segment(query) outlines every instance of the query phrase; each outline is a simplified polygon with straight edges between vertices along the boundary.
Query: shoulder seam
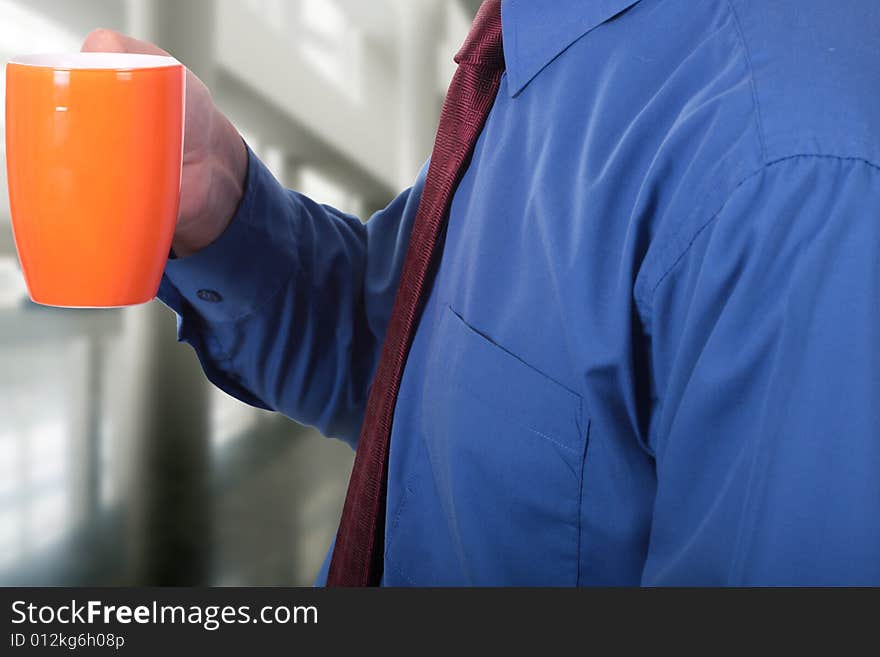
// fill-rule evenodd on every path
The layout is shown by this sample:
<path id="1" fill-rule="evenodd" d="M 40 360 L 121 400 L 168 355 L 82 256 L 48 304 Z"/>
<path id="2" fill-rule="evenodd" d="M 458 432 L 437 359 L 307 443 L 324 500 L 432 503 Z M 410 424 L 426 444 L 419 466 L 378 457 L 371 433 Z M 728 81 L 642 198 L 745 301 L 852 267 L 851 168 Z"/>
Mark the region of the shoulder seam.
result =
<path id="1" fill-rule="evenodd" d="M 663 272 L 644 294 L 639 296 L 636 303 L 647 310 L 643 318 L 649 325 L 653 312 L 653 298 L 657 290 L 684 259 L 701 234 L 708 228 L 721 213 L 737 191 L 752 179 L 758 176 L 775 166 L 788 161 L 799 159 L 818 159 L 860 163 L 880 172 L 880 164 L 862 157 L 812 153 L 798 153 L 777 158 L 762 165 L 739 180 L 725 196 L 722 202 L 706 221 L 698 226 L 680 252 L 663 271 Z M 650 330 L 650 326 L 645 327 Z"/>
<path id="2" fill-rule="evenodd" d="M 767 152 L 765 140 L 762 115 L 758 95 L 751 55 L 739 17 L 733 5 L 732 0 L 725 0 L 728 7 L 743 51 L 746 64 L 748 71 L 754 109 L 755 115 L 755 121 L 761 159 L 763 162 L 767 157 Z"/>

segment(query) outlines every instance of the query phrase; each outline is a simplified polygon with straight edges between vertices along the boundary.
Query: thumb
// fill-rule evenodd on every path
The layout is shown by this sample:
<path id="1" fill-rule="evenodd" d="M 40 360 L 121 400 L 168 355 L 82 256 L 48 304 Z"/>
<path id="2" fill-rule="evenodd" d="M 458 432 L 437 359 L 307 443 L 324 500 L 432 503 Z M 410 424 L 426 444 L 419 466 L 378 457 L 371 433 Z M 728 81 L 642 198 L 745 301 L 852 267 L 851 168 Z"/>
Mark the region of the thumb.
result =
<path id="1" fill-rule="evenodd" d="M 137 39 L 109 29 L 102 28 L 94 30 L 88 34 L 82 45 L 81 52 L 113 52 L 158 55 L 170 55 L 165 51 L 151 43 Z"/>

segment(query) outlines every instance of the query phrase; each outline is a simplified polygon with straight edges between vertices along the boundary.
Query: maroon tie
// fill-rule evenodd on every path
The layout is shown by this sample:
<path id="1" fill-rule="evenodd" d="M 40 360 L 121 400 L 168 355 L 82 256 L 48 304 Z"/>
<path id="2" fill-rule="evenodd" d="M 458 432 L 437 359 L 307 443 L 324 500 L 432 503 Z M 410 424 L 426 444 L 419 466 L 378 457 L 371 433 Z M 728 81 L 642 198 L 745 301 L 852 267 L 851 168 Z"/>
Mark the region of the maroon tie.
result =
<path id="1" fill-rule="evenodd" d="M 480 8 L 470 33 L 455 60 L 459 65 L 450 87 L 442 112 L 435 144 L 375 377 L 372 383 L 327 582 L 328 586 L 374 586 L 380 583 L 383 570 L 384 530 L 389 447 L 393 416 L 404 367 L 418 320 L 424 293 L 429 289 L 429 273 L 454 192 L 468 164 L 476 142 L 495 99 L 504 69 L 501 17 L 501 0 L 486 0 Z"/>

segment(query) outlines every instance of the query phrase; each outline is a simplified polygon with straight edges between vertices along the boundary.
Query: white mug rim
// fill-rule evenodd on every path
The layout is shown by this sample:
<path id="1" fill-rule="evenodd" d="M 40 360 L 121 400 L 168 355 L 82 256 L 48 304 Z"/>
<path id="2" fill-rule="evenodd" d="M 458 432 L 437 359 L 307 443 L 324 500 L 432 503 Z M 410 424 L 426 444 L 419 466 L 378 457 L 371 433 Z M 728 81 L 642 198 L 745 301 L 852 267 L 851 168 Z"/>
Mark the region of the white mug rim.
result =
<path id="1" fill-rule="evenodd" d="M 172 56 L 130 53 L 81 52 L 79 53 L 50 53 L 28 54 L 14 57 L 9 60 L 9 64 L 58 70 L 98 70 L 123 71 L 180 66 L 180 62 Z"/>

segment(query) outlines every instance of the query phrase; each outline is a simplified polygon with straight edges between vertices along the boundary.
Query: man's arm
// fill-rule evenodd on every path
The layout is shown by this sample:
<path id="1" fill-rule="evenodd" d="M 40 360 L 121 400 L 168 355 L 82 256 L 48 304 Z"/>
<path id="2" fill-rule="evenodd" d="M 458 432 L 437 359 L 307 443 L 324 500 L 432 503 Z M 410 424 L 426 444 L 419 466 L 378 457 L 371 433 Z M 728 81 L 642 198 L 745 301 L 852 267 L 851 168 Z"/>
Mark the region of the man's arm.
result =
<path id="1" fill-rule="evenodd" d="M 179 314 L 179 338 L 193 345 L 211 382 L 246 402 L 281 412 L 354 444 L 394 296 L 424 178 L 366 224 L 282 188 L 244 144 L 236 129 L 215 105 L 207 87 L 189 70 L 187 74 L 185 133 L 180 208 L 173 244 L 176 258 L 169 261 L 158 296 Z M 167 54 L 156 46 L 109 30 L 95 30 L 86 38 L 82 50 Z"/>
<path id="2" fill-rule="evenodd" d="M 880 584 L 880 356 L 880 169 L 858 158 L 803 156 L 776 162 L 742 183 L 715 217 L 695 237 L 676 265 L 655 284 L 650 323 L 657 402 L 650 443 L 656 454 L 658 485 L 649 554 L 644 574 L 645 584 Z"/>
<path id="3" fill-rule="evenodd" d="M 354 445 L 394 297 L 424 177 L 365 224 L 356 219 L 283 188 L 252 152 L 241 206 L 223 234 L 209 246 L 185 258 L 169 260 L 158 297 L 179 314 L 178 337 L 195 347 L 208 378 L 221 389 L 254 406 L 276 410 Z"/>

